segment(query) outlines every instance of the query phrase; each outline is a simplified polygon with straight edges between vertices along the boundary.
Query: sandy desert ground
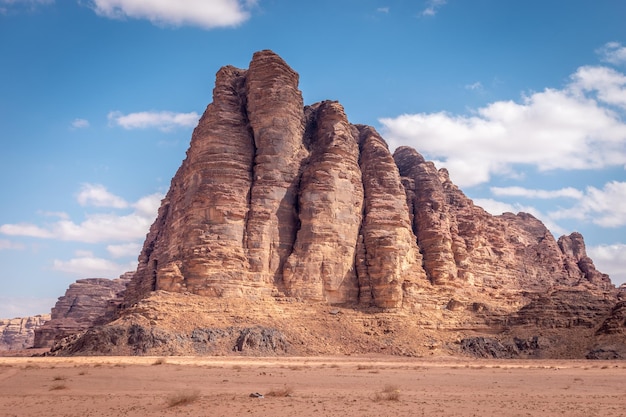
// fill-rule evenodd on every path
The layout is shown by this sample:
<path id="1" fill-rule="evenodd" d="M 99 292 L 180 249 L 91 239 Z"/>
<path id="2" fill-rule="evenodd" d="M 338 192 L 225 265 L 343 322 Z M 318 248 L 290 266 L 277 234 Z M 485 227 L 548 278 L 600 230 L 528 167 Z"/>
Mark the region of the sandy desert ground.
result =
<path id="1" fill-rule="evenodd" d="M 342 417 L 357 416 L 585 416 L 626 416 L 626 362 L 582 361 L 474 361 L 448 359 L 403 359 L 382 357 L 251 358 L 233 357 L 84 357 L 62 358 L 6 358 L 0 358 L 0 416 L 81 416 L 338 416 Z M 262 393 L 264 398 L 253 398 L 250 393 Z"/>

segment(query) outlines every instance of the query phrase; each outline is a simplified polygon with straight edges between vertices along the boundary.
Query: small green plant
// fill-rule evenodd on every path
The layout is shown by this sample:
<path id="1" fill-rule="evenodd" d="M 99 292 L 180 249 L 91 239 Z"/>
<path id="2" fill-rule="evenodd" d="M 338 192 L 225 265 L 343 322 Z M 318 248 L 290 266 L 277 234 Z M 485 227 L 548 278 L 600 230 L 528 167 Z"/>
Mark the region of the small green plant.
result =
<path id="1" fill-rule="evenodd" d="M 170 395 L 167 399 L 167 404 L 169 408 L 173 407 L 190 404 L 196 401 L 200 398 L 200 393 L 197 389 L 191 392 L 183 391 Z"/>

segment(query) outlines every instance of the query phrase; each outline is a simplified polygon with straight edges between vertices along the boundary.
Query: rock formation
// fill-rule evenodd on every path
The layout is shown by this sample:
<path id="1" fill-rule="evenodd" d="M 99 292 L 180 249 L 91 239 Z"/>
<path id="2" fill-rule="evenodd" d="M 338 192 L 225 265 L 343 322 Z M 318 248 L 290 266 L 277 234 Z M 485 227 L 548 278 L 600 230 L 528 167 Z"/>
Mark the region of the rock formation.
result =
<path id="1" fill-rule="evenodd" d="M 385 142 L 372 127 L 351 125 L 339 103 L 326 101 L 304 108 L 298 86 L 298 76 L 279 56 L 267 50 L 255 54 L 248 70 L 226 67 L 218 71 L 214 96 L 194 132 L 187 156 L 175 177 L 141 253 L 139 269 L 126 298 L 132 304 L 157 289 L 220 297 L 258 297 L 273 293 L 334 304 L 361 304 L 387 308 L 400 307 L 406 302 L 407 288 L 434 285 L 465 285 L 481 287 L 546 290 L 554 285 L 573 285 L 587 282 L 603 288 L 611 285 L 608 277 L 597 272 L 587 256 L 579 233 L 556 241 L 542 223 L 529 214 L 491 216 L 468 199 L 450 180 L 445 170 L 438 170 L 414 150 L 401 146 L 392 157 Z"/>
<path id="2" fill-rule="evenodd" d="M 45 323 L 50 320 L 50 314 L 36 316 L 8 319 L 0 319 L 0 351 L 12 351 L 32 348 L 34 344 L 35 331 Z"/>
<path id="3" fill-rule="evenodd" d="M 51 311 L 50 317 L 42 326 L 38 326 L 34 331 L 34 347 L 39 348 L 52 347 L 54 342 L 72 334 L 85 330 L 95 325 L 106 323 L 114 318 L 118 307 L 122 301 L 122 295 L 133 274 L 129 272 L 114 280 L 98 278 L 81 279 L 70 285 L 64 296 L 60 297 Z"/>
<path id="4" fill-rule="evenodd" d="M 453 338 L 466 349 L 484 353 L 504 348 L 504 357 L 536 350 L 561 336 L 534 339 L 533 326 L 554 329 L 584 328 L 591 332 L 610 316 L 615 318 L 606 328 L 618 328 L 624 310 L 615 306 L 617 292 L 607 276 L 597 271 L 586 253 L 582 236 L 576 232 L 556 240 L 539 220 L 525 213 L 492 216 L 469 200 L 451 181 L 445 169 L 438 169 L 413 149 L 403 146 L 391 154 L 384 140 L 373 127 L 350 124 L 341 104 L 329 100 L 304 107 L 298 84 L 298 74 L 272 51 L 256 52 L 247 70 L 227 66 L 218 71 L 212 99 L 193 133 L 187 155 L 174 177 L 144 244 L 137 271 L 128 286 L 118 320 L 100 330 L 92 329 L 79 341 L 57 351 L 84 352 L 104 340 L 115 340 L 119 348 L 106 347 L 106 352 L 196 353 L 209 351 L 196 347 L 199 331 L 228 340 L 260 325 L 258 334 L 281 334 L 281 345 L 296 343 L 319 346 L 302 330 L 313 326 L 302 321 L 307 308 L 318 311 L 332 305 L 363 315 L 350 325 L 329 319 L 322 331 L 353 336 L 354 352 L 385 349 L 381 341 L 374 343 L 368 336 L 382 334 L 396 345 L 396 353 L 415 354 L 415 343 L 434 348 L 444 342 L 423 342 L 427 331 L 503 333 L 511 340 L 469 339 L 459 332 Z M 198 305 L 197 311 L 220 316 L 219 325 L 198 313 L 180 317 L 184 302 L 176 301 L 178 308 L 167 307 L 178 295 Z M 67 318 L 69 302 L 62 301 L 53 311 L 52 327 L 61 314 Z M 142 335 L 141 349 L 130 347 Z M 372 311 L 382 316 L 371 324 Z M 276 310 L 281 319 L 267 318 Z M 573 355 L 583 355 L 585 347 L 580 347 Z M 196 297 L 212 300 L 211 307 Z M 258 306 L 263 313 L 251 314 Z M 292 313 L 292 324 L 284 323 Z M 164 317 L 165 310 L 176 317 Z M 312 321 L 321 321 L 311 312 Z"/>

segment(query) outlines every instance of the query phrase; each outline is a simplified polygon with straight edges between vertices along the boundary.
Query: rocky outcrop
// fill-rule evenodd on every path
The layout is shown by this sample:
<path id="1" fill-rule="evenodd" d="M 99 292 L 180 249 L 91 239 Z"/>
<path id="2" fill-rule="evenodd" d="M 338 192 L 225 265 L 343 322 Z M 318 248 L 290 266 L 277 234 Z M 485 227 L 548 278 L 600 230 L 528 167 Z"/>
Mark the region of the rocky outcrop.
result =
<path id="1" fill-rule="evenodd" d="M 107 323 L 113 319 L 122 300 L 123 293 L 133 274 L 129 272 L 114 280 L 99 278 L 81 279 L 70 285 L 64 296 L 60 297 L 51 311 L 50 319 L 34 330 L 34 347 L 39 348 L 53 347 L 54 342 L 75 333 L 83 331 L 95 325 Z"/>
<path id="2" fill-rule="evenodd" d="M 540 221 L 528 213 L 491 215 L 473 203 L 451 180 L 446 169 L 438 169 L 412 148 L 400 147 L 392 155 L 383 138 L 372 127 L 350 123 L 341 104 L 329 100 L 304 107 L 296 72 L 271 50 L 254 53 L 248 70 L 228 66 L 218 70 L 213 96 L 191 137 L 191 144 L 145 240 L 137 270 L 127 288 L 117 320 L 100 328 L 93 328 L 57 352 L 85 352 L 76 344 L 118 343 L 107 352 L 147 354 L 216 352 L 214 348 L 196 344 L 198 338 L 221 339 L 243 346 L 291 346 L 292 352 L 333 353 L 329 346 L 320 342 L 320 333 L 331 334 L 335 343 L 356 343 L 344 352 L 392 352 L 414 355 L 419 337 L 433 338 L 422 344 L 432 351 L 444 346 L 455 354 L 464 352 L 495 357 L 558 355 L 576 358 L 605 347 L 593 345 L 593 336 L 604 320 L 608 327 L 620 329 L 621 309 L 611 313 L 619 294 L 606 275 L 597 271 L 586 253 L 582 236 L 576 233 L 556 239 Z M 217 325 L 195 310 L 184 313 L 184 300 L 168 311 L 173 321 L 162 313 L 171 296 L 224 307 L 210 313 L 219 318 Z M 354 312 L 349 325 L 338 316 L 311 332 L 312 323 L 323 322 L 318 315 L 303 316 L 303 305 Z M 237 342 L 232 339 L 240 328 L 266 328 L 282 332 L 280 337 L 253 330 L 254 342 Z M 558 341 L 561 337 L 586 336 L 567 352 Z M 536 328 L 549 335 L 538 343 Z M 283 321 L 271 319 L 268 312 L 276 310 Z M 234 305 L 248 309 L 234 316 Z M 436 332 L 457 332 L 446 339 Z M 503 333 L 501 340 L 482 336 Z M 180 327 L 190 326 L 192 316 L 198 323 L 184 331 Z M 260 308 L 261 313 L 252 317 L 250 310 Z"/>
<path id="3" fill-rule="evenodd" d="M 50 320 L 50 314 L 27 317 L 8 319 L 0 319 L 0 351 L 10 351 L 28 349 L 34 346 L 35 331 Z"/>
<path id="4" fill-rule="evenodd" d="M 248 70 L 225 67 L 218 72 L 213 97 L 193 134 L 187 157 L 176 175 L 147 238 L 139 260 L 139 268 L 127 294 L 127 305 L 131 305 L 155 290 L 186 292 L 207 296 L 257 298 L 272 294 L 337 304 L 360 304 L 386 308 L 402 306 L 406 291 L 415 283 L 426 282 L 419 251 L 410 224 L 401 179 L 384 140 L 370 127 L 350 125 L 340 103 L 328 101 L 304 108 L 298 87 L 298 75 L 279 57 L 269 50 L 255 54 Z"/>

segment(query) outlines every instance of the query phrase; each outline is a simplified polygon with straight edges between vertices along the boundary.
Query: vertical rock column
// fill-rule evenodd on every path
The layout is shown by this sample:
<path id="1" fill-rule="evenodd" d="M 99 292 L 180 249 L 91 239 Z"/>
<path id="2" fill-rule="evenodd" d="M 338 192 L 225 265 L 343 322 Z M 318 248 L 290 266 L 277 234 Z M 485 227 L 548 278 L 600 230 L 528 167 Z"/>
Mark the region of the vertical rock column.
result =
<path id="1" fill-rule="evenodd" d="M 308 155 L 303 145 L 304 123 L 303 101 L 298 86 L 298 74 L 289 67 L 279 56 L 270 51 L 262 51 L 254 54 L 248 71 L 246 84 L 247 98 L 247 112 L 250 125 L 253 130 L 256 152 L 250 201 L 250 209 L 247 225 L 246 244 L 250 265 L 250 269 L 259 281 L 276 284 L 280 287 L 282 283 L 282 268 L 293 247 L 298 226 L 297 205 L 299 174 L 302 160 Z"/>
<path id="2" fill-rule="evenodd" d="M 361 152 L 360 161 L 364 190 L 364 217 L 361 230 L 362 240 L 359 244 L 359 267 L 360 301 L 384 308 L 401 307 L 403 300 L 403 287 L 408 284 L 425 280 L 426 276 L 421 266 L 421 258 L 410 223 L 405 193 L 398 170 L 385 142 L 374 129 L 368 126 L 358 126 L 360 134 L 360 146 Z"/>
<path id="3" fill-rule="evenodd" d="M 126 299 L 131 303 L 142 297 L 146 292 L 160 289 L 175 292 L 189 291 L 200 295 L 221 296 L 231 292 L 245 292 L 253 283 L 245 282 L 250 275 L 245 272 L 249 268 L 246 254 L 243 246 L 245 223 L 249 207 L 248 201 L 254 152 L 254 146 L 245 111 L 245 71 L 228 66 L 221 69 L 217 74 L 212 103 L 208 106 L 193 133 L 186 159 L 172 180 L 171 187 L 159 210 L 159 214 L 148 235 L 139 259 L 137 274 L 129 287 Z"/>
<path id="4" fill-rule="evenodd" d="M 356 244 L 362 217 L 363 191 L 360 168 L 358 164 L 359 152 L 356 129 L 347 121 L 343 108 L 338 102 L 326 102 L 320 104 L 313 112 L 315 126 L 310 147 L 311 155 L 301 177 L 299 202 L 300 212 L 300 227 L 293 252 L 284 266 L 283 277 L 290 295 L 312 300 L 339 303 L 356 300 L 358 295 L 354 262 Z"/>
<path id="5" fill-rule="evenodd" d="M 400 171 L 400 176 L 411 178 L 411 182 L 404 183 L 414 185 L 415 188 L 408 193 L 413 199 L 413 228 L 417 237 L 417 242 L 422 251 L 424 267 L 426 273 L 433 284 L 441 284 L 450 283 L 456 279 L 458 273 L 452 246 L 451 224 L 446 197 L 438 171 L 432 162 L 426 162 L 418 152 L 408 147 L 399 147 L 394 154 L 394 159 Z"/>
<path id="6" fill-rule="evenodd" d="M 607 274 L 603 274 L 596 269 L 592 260 L 587 256 L 585 243 L 582 235 L 576 231 L 567 236 L 561 236 L 558 240 L 558 245 L 565 258 L 564 263 L 565 268 L 570 277 L 582 279 L 582 278 L 599 287 L 606 290 L 612 288 L 612 284 L 610 279 Z"/>

